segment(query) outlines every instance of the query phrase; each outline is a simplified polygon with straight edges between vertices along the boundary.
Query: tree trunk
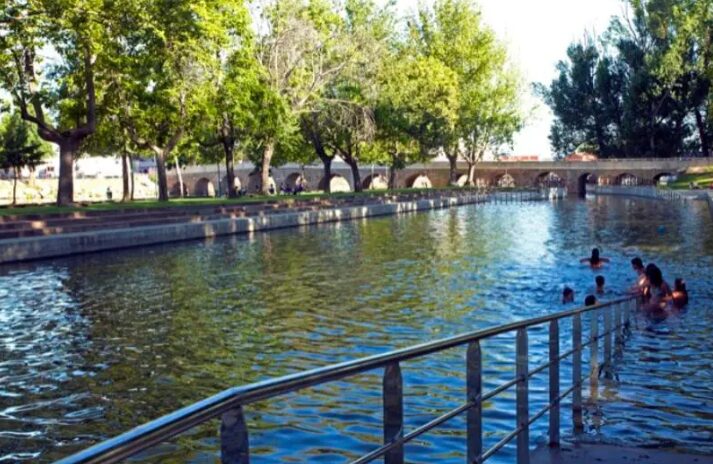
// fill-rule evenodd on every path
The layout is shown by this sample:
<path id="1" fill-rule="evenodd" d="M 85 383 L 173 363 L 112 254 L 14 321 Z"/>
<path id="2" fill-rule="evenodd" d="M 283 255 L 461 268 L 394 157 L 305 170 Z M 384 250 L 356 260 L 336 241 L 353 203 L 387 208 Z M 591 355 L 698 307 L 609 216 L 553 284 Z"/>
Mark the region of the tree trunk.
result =
<path id="1" fill-rule="evenodd" d="M 471 186 L 475 186 L 475 180 L 474 176 L 475 172 L 475 164 L 473 163 L 468 163 L 468 164 L 467 185 L 473 187 Z"/>
<path id="2" fill-rule="evenodd" d="M 135 192 L 135 175 L 133 165 L 133 157 L 129 154 L 127 155 L 129 164 L 131 167 L 130 176 L 131 174 L 130 189 L 130 200 L 134 202 L 135 196 L 134 198 Z"/>
<path id="3" fill-rule="evenodd" d="M 185 194 L 184 184 L 183 181 L 182 177 L 182 173 L 177 155 L 174 155 L 174 159 L 179 185 L 180 195 L 179 193 L 180 198 L 184 198 Z"/>
<path id="4" fill-rule="evenodd" d="M 158 188 L 158 197 L 159 201 L 167 201 L 169 200 L 165 161 L 165 152 L 158 150 L 155 155 L 156 161 L 157 174 Z"/>
<path id="5" fill-rule="evenodd" d="M 325 155 L 325 156 L 320 155 L 320 158 L 323 164 L 323 169 L 324 173 L 323 177 L 324 181 L 324 192 L 331 193 L 331 166 L 333 158 Z"/>
<path id="6" fill-rule="evenodd" d="M 237 190 L 235 187 L 234 157 L 234 144 L 230 143 L 224 143 L 225 158 L 226 168 L 227 192 L 228 198 L 233 198 L 237 197 Z"/>
<path id="7" fill-rule="evenodd" d="M 78 145 L 71 140 L 66 140 L 59 144 L 60 153 L 57 204 L 59 206 L 70 206 L 74 203 L 73 192 L 74 170 L 74 154 Z"/>
<path id="8" fill-rule="evenodd" d="M 699 109 L 695 108 L 694 112 L 700 140 L 701 148 L 703 155 L 707 157 L 710 156 L 709 144 L 706 127 L 706 122 L 705 122 Z"/>
<path id="9" fill-rule="evenodd" d="M 350 167 L 352 174 L 354 186 L 354 192 L 360 192 L 363 190 L 362 187 L 358 163 L 355 158 L 351 157 L 345 157 L 345 160 Z"/>
<path id="10" fill-rule="evenodd" d="M 261 163 L 261 193 L 264 195 L 270 195 L 270 168 L 271 160 L 274 154 L 275 144 L 273 140 L 268 140 L 265 144 L 263 155 Z"/>
<path id="11" fill-rule="evenodd" d="M 128 155 L 126 151 L 122 151 L 122 188 L 123 186 L 122 202 L 126 202 L 130 200 L 130 183 L 129 174 Z"/>
<path id="12" fill-rule="evenodd" d="M 453 186 L 453 185 L 457 185 L 458 181 L 457 164 L 457 158 L 458 158 L 457 154 L 452 156 L 450 155 L 446 155 L 448 159 L 449 163 L 449 184 Z"/>
<path id="13" fill-rule="evenodd" d="M 18 169 L 17 167 L 13 167 L 13 172 L 14 176 L 13 183 L 13 187 L 12 204 L 13 206 L 17 204 L 17 189 L 18 177 L 19 177 L 18 173 Z"/>
<path id="14" fill-rule="evenodd" d="M 388 186 L 390 190 L 394 190 L 396 187 L 396 179 L 397 169 L 394 162 L 392 162 L 392 163 L 389 167 L 389 171 Z"/>

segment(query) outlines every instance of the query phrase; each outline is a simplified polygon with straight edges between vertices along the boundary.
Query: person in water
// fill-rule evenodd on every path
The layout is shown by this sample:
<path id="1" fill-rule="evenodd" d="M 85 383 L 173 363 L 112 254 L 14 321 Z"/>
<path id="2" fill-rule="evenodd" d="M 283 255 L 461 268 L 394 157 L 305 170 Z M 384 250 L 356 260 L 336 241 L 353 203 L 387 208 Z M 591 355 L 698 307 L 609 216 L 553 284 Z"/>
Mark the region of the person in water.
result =
<path id="1" fill-rule="evenodd" d="M 605 287 L 605 280 L 604 276 L 600 275 L 597 275 L 595 279 L 596 287 L 596 293 L 599 294 L 604 294 L 605 292 L 604 285 Z"/>
<path id="2" fill-rule="evenodd" d="M 574 302 L 574 298 L 575 296 L 574 291 L 571 287 L 565 286 L 562 293 L 562 303 L 565 304 Z"/>
<path id="3" fill-rule="evenodd" d="M 635 284 L 631 288 L 630 292 L 634 294 L 642 294 L 644 290 L 648 285 L 648 280 L 646 276 L 645 269 L 642 261 L 640 257 L 636 257 L 631 260 L 631 264 L 632 268 L 636 274 L 636 280 Z"/>
<path id="4" fill-rule="evenodd" d="M 580 260 L 581 263 L 585 263 L 589 264 L 593 268 L 598 268 L 602 267 L 604 263 L 608 263 L 611 261 L 607 258 L 600 256 L 600 252 L 598 248 L 593 248 L 591 254 L 590 258 L 584 258 Z"/>
<path id="5" fill-rule="evenodd" d="M 668 304 L 671 300 L 672 293 L 670 288 L 663 278 L 661 270 L 655 264 L 651 263 L 646 266 L 645 271 L 649 285 L 643 294 L 648 298 L 648 302 L 644 307 L 645 311 L 654 317 L 659 316 L 665 316 Z"/>
<path id="6" fill-rule="evenodd" d="M 587 296 L 584 301 L 585 306 L 592 306 L 597 304 L 597 300 L 595 296 L 590 294 L 590 295 Z"/>
<path id="7" fill-rule="evenodd" d="M 688 295 L 685 282 L 682 278 L 676 278 L 674 284 L 674 288 L 672 293 L 672 297 L 673 305 L 677 308 L 682 308 L 687 305 L 688 301 Z"/>

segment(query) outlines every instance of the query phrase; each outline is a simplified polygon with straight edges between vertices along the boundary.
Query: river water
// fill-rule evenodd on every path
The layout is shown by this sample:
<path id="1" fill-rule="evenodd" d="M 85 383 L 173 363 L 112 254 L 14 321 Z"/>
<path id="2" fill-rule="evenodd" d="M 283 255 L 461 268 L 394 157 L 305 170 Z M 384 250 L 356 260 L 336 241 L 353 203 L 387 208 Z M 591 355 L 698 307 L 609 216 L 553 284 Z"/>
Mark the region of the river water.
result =
<path id="1" fill-rule="evenodd" d="M 646 446 L 665 446 L 688 452 L 713 453 L 713 224 L 705 204 L 599 197 L 550 203 L 488 204 L 260 234 L 94 254 L 0 268 L 0 461 L 52 461 L 217 392 L 225 388 L 560 310 L 559 295 L 564 284 L 575 288 L 578 304 L 592 290 L 595 273 L 577 262 L 597 245 L 613 262 L 600 272 L 607 278 L 608 298 L 620 296 L 634 280 L 628 262 L 634 255 L 659 264 L 668 281 L 684 276 L 691 292 L 690 308 L 681 316 L 656 324 L 639 319 L 613 380 L 600 382 L 595 400 L 585 387 L 585 440 Z M 246 408 L 254 462 L 345 462 L 376 447 L 381 439 L 381 371 L 293 394 L 276 401 L 259 403 Z M 464 350 L 456 349 L 403 365 L 405 418 L 407 431 L 462 403 L 464 396 Z M 218 462 L 217 421 L 141 455 L 139 462 Z M 406 447 L 408 463 L 462 462 L 465 448 L 463 418 L 457 418 Z M 485 390 L 514 377 L 514 337 L 507 335 L 483 343 Z M 492 445 L 514 427 L 514 388 L 484 404 L 485 447 Z M 531 367 L 544 360 L 547 330 L 530 329 Z M 531 411 L 539 410 L 546 400 L 547 371 L 531 380 Z M 547 417 L 535 423 L 530 436 L 533 447 L 546 438 Z M 562 417 L 562 435 L 571 438 L 571 418 L 565 401 Z M 505 447 L 491 462 L 513 462 L 514 446 Z M 562 379 L 570 379 L 569 363 L 562 364 Z"/>

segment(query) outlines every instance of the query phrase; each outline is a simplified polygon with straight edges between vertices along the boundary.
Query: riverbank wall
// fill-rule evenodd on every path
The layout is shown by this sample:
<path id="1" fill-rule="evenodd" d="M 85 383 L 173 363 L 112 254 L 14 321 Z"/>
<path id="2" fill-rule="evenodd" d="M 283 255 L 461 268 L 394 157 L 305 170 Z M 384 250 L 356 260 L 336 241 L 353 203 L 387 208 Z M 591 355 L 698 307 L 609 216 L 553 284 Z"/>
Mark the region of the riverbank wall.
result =
<path id="1" fill-rule="evenodd" d="M 374 217 L 445 208 L 489 201 L 532 201 L 544 199 L 539 192 L 522 192 L 500 198 L 484 193 L 472 193 L 406 201 L 397 201 L 306 211 L 291 211 L 243 217 L 230 217 L 206 221 L 101 230 L 45 236 L 8 239 L 0 241 L 0 264 L 64 256 L 92 252 L 151 245 L 237 234 L 247 234 L 255 232 Z"/>
<path id="2" fill-rule="evenodd" d="M 670 190 L 664 190 L 651 186 L 616 186 L 610 185 L 596 186 L 588 185 L 586 188 L 586 194 L 603 195 L 615 195 L 653 199 L 666 200 L 692 200 L 697 199 L 698 195 L 684 195 L 676 191 Z"/>

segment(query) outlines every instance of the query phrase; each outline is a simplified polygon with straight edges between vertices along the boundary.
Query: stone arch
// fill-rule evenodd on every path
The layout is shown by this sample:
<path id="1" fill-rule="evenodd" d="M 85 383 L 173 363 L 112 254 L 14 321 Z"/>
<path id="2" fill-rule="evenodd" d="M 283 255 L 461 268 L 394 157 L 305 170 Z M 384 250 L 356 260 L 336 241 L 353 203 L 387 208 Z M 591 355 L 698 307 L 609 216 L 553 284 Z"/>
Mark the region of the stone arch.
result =
<path id="1" fill-rule="evenodd" d="M 234 186 L 236 190 L 236 191 L 240 191 L 241 187 L 242 189 L 242 184 L 238 176 L 236 174 L 234 177 Z M 227 186 L 228 185 L 228 181 L 227 176 L 224 176 L 223 180 L 223 184 Z"/>
<path id="2" fill-rule="evenodd" d="M 597 185 L 599 180 L 596 174 L 590 173 L 584 173 L 578 176 L 577 185 L 577 192 L 580 197 L 586 197 L 586 185 Z"/>
<path id="3" fill-rule="evenodd" d="M 171 187 L 169 190 L 169 196 L 172 197 L 177 198 L 175 197 L 180 197 L 180 184 L 179 182 L 175 182 Z M 182 196 L 188 196 L 188 188 L 186 184 L 184 182 L 183 187 L 184 191 L 184 195 Z"/>
<path id="4" fill-rule="evenodd" d="M 362 181 L 362 188 L 365 190 L 383 190 L 388 189 L 388 181 L 387 177 L 379 173 L 369 175 Z"/>
<path id="5" fill-rule="evenodd" d="M 195 184 L 193 194 L 197 197 L 216 197 L 216 192 L 215 187 L 210 179 L 203 177 L 198 180 Z"/>
<path id="6" fill-rule="evenodd" d="M 247 193 L 260 193 L 262 185 L 261 172 L 253 172 L 249 174 L 248 178 Z M 273 192 L 277 193 L 276 184 L 274 178 L 270 174 L 269 181 L 269 185 L 272 189 Z"/>
<path id="7" fill-rule="evenodd" d="M 633 174 L 627 173 L 622 173 L 615 177 L 614 183 L 615 185 L 628 186 L 634 186 L 639 184 L 639 178 Z"/>
<path id="8" fill-rule="evenodd" d="M 474 177 L 474 186 L 478 188 L 484 188 L 488 187 L 489 183 L 487 178 L 481 177 Z M 463 174 L 459 176 L 456 186 L 463 187 L 467 186 L 468 178 L 467 174 Z"/>
<path id="9" fill-rule="evenodd" d="M 339 192 L 351 192 L 351 187 L 347 179 L 342 176 L 338 174 L 331 174 L 330 180 L 329 182 L 330 192 L 334 193 Z M 323 176 L 318 185 L 318 189 L 322 191 L 326 191 L 327 181 Z"/>
<path id="10" fill-rule="evenodd" d="M 297 190 L 303 191 L 307 189 L 307 181 L 304 175 L 300 172 L 293 172 L 286 177 L 283 185 L 285 189 L 289 192 L 295 192 L 297 188 Z"/>
<path id="11" fill-rule="evenodd" d="M 658 185 L 664 177 L 669 178 L 673 177 L 676 175 L 670 172 L 661 172 L 653 176 L 652 180 L 654 185 Z"/>
<path id="12" fill-rule="evenodd" d="M 508 173 L 504 173 L 495 176 L 493 180 L 493 185 L 500 188 L 512 188 L 516 187 L 516 183 L 514 177 Z"/>
<path id="13" fill-rule="evenodd" d="M 565 187 L 565 181 L 561 176 L 554 172 L 549 171 L 541 173 L 536 177 L 535 182 L 535 187 Z"/>
<path id="14" fill-rule="evenodd" d="M 423 189 L 428 189 L 432 188 L 432 183 L 429 177 L 424 173 L 416 173 L 418 174 L 413 174 L 406 179 L 406 188 Z"/>

